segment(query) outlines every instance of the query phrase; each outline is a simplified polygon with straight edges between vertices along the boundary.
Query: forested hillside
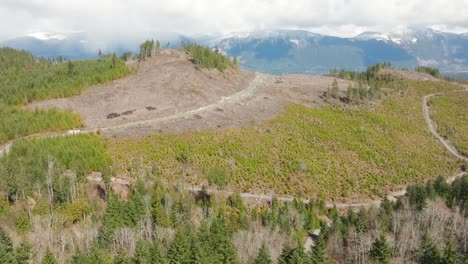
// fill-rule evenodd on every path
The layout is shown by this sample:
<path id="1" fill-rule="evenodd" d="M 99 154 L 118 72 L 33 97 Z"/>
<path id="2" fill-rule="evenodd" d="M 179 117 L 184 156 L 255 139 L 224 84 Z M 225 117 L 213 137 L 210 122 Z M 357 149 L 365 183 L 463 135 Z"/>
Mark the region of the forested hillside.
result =
<path id="1" fill-rule="evenodd" d="M 32 112 L 17 107 L 36 100 L 65 97 L 75 95 L 90 86 L 122 77 L 130 73 L 125 63 L 114 55 L 104 56 L 97 60 L 79 61 L 67 61 L 60 57 L 53 60 L 49 60 L 42 58 L 36 58 L 26 51 L 20 51 L 9 48 L 0 48 L 0 113 L 0 143 L 19 137 L 41 132 L 63 130 L 81 126 L 81 121 L 78 116 L 67 111 L 58 111 L 54 110 L 46 111 L 39 110 Z"/>

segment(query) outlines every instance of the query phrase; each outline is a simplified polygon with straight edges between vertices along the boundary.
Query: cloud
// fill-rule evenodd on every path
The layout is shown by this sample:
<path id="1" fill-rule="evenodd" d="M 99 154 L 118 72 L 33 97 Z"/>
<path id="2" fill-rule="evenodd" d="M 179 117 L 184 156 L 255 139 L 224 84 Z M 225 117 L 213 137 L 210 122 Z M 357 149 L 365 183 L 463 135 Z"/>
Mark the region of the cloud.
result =
<path id="1" fill-rule="evenodd" d="M 63 33 L 81 31 L 102 39 L 116 39 L 131 35 L 143 35 L 149 32 L 178 32 L 186 34 L 199 34 L 217 32 L 226 32 L 262 29 L 305 29 L 314 30 L 320 33 L 342 36 L 352 36 L 368 30 L 389 31 L 398 26 L 428 26 L 449 31 L 461 32 L 468 28 L 468 7 L 467 0 L 357 0 L 186 0 L 156 1 L 146 0 L 0 0 L 0 39 L 4 39 L 40 31 Z"/>

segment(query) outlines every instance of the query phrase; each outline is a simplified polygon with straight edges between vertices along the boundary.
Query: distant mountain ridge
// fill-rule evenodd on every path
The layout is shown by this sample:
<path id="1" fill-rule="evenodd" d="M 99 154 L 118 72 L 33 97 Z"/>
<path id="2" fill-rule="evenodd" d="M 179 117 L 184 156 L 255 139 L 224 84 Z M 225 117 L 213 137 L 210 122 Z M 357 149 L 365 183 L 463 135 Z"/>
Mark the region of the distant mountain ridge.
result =
<path id="1" fill-rule="evenodd" d="M 387 61 L 398 67 L 407 68 L 413 68 L 419 65 L 437 67 L 446 72 L 468 71 L 468 33 L 458 34 L 442 32 L 427 28 L 407 28 L 389 33 L 378 32 L 365 32 L 351 38 L 345 38 L 323 35 L 301 30 L 271 30 L 233 33 L 228 35 L 206 35 L 190 37 L 175 33 L 158 33 L 150 34 L 147 38 L 160 39 L 162 45 L 170 41 L 172 47 L 176 49 L 181 42 L 196 42 L 215 48 L 232 57 L 237 56 L 241 66 L 247 69 L 262 72 L 278 74 L 295 73 L 325 73 L 332 69 L 343 69 L 362 70 L 371 65 Z M 30 51 L 36 56 L 55 57 L 60 55 L 71 59 L 92 58 L 97 56 L 98 47 L 103 46 L 103 51 L 121 53 L 129 50 L 137 53 L 139 43 L 143 40 L 135 37 L 112 42 L 112 45 L 102 45 L 98 42 L 91 41 L 82 33 L 65 36 L 56 34 L 28 36 L 0 42 L 0 46 L 7 46 Z"/>
<path id="2" fill-rule="evenodd" d="M 357 70 L 362 70 L 371 65 L 377 63 L 387 61 L 398 67 L 413 68 L 419 65 L 437 67 L 446 72 L 468 70 L 468 34 L 459 34 L 447 33 L 425 28 L 421 29 L 409 29 L 389 33 L 373 32 L 365 32 L 352 38 L 344 38 L 321 35 L 305 31 L 290 31 L 286 30 L 242 33 L 230 36 L 222 40 L 215 46 L 230 56 L 238 56 L 241 66 L 249 69 L 273 73 L 322 73 L 334 68 L 343 68 Z"/>

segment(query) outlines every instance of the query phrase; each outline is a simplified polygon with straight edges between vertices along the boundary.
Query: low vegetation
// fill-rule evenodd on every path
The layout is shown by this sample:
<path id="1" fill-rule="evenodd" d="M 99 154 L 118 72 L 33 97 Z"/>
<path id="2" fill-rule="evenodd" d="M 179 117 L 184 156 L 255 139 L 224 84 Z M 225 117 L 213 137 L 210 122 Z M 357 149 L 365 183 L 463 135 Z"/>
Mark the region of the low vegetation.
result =
<path id="1" fill-rule="evenodd" d="M 45 131 L 58 131 L 81 126 L 81 118 L 76 114 L 72 113 L 69 111 L 61 111 L 53 109 L 45 111 L 39 110 L 30 111 L 15 107 L 0 105 L 0 143 L 6 142 L 6 141 Z"/>
<path id="2" fill-rule="evenodd" d="M 70 61 L 65 62 L 61 59 L 55 60 L 49 60 L 42 58 L 35 58 L 29 53 L 8 48 L 0 48 L 0 61 L 3 66 L 0 69 L 0 102 L 10 105 L 26 104 L 33 101 L 54 98 L 66 97 L 78 94 L 89 86 L 113 80 L 124 76 L 130 73 L 124 62 L 113 55 L 103 56 L 96 60 Z"/>
<path id="3" fill-rule="evenodd" d="M 428 103 L 430 104 L 431 116 L 437 126 L 437 130 L 440 134 L 442 136 L 450 141 L 462 155 L 468 156 L 468 102 L 468 91 L 460 91 L 462 92 L 451 93 L 440 96 L 433 99 Z"/>
<path id="4" fill-rule="evenodd" d="M 202 68 L 213 69 L 215 68 L 221 71 L 225 71 L 229 67 L 237 67 L 237 59 L 235 58 L 231 62 L 230 58 L 222 54 L 218 50 L 214 50 L 214 51 L 207 47 L 195 44 L 182 44 L 181 48 L 185 51 L 190 53 L 192 56 L 195 64 L 199 65 Z"/>
<path id="5" fill-rule="evenodd" d="M 421 106 L 422 95 L 436 91 L 458 90 L 457 86 L 441 82 L 411 82 L 403 95 L 395 94 L 387 98 L 378 106 L 372 109 L 365 108 L 341 109 L 330 107 L 316 109 L 298 105 L 289 105 L 283 114 L 260 126 L 212 132 L 199 132 L 170 135 L 155 135 L 140 139 L 118 139 L 109 144 L 109 152 L 114 161 L 114 168 L 118 171 L 125 171 L 132 174 L 142 168 L 155 168 L 169 181 L 175 181 L 182 176 L 190 182 L 200 183 L 206 181 L 213 184 L 220 183 L 241 191 L 266 192 L 273 190 L 278 194 L 284 194 L 333 200 L 348 197 L 352 198 L 353 194 L 370 195 L 382 195 L 385 189 L 438 175 L 450 175 L 460 167 L 456 160 L 434 139 L 426 128 Z"/>
<path id="6" fill-rule="evenodd" d="M 9 48 L 0 48 L 0 143 L 16 138 L 39 132 L 63 130 L 81 126 L 79 117 L 68 111 L 51 110 L 47 111 L 28 111 L 17 107 L 33 101 L 54 98 L 66 97 L 78 94 L 91 85 L 102 83 L 122 77 L 130 73 L 125 63 L 114 55 L 102 56 L 97 60 L 75 61 L 64 61 L 62 57 L 52 60 L 41 58 L 36 58 L 26 51 L 20 51 Z"/>
<path id="7" fill-rule="evenodd" d="M 18 141 L 11 147 L 10 152 L 0 159 L 0 178 L 3 183 L 0 187 L 1 192 L 10 200 L 16 200 L 20 196 L 26 197 L 32 195 L 36 192 L 35 189 L 40 190 L 46 187 L 48 177 L 69 177 L 63 172 L 71 171 L 77 178 L 77 180 L 84 180 L 84 176 L 93 171 L 99 171 L 106 172 L 110 162 L 110 160 L 106 153 L 104 145 L 100 138 L 94 135 L 86 134 L 75 135 L 47 138 L 27 139 Z M 66 181 L 62 178 L 57 180 L 57 184 Z"/>

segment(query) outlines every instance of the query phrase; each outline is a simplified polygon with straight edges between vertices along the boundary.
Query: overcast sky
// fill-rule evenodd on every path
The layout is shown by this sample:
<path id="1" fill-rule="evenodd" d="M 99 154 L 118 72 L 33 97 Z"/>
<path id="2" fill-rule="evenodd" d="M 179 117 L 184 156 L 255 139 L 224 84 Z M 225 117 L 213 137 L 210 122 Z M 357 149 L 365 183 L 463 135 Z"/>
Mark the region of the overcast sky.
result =
<path id="1" fill-rule="evenodd" d="M 80 31 L 101 37 L 121 38 L 131 34 L 142 34 L 160 31 L 189 34 L 222 33 L 263 29 L 304 29 L 324 34 L 350 37 L 365 31 L 389 31 L 406 26 L 426 26 L 441 30 L 455 32 L 468 32 L 468 0 L 324 0 L 169 0 L 165 1 L 145 0 L 0 0 L 0 40 L 30 34 L 36 32 L 56 32 L 63 33 Z"/>

